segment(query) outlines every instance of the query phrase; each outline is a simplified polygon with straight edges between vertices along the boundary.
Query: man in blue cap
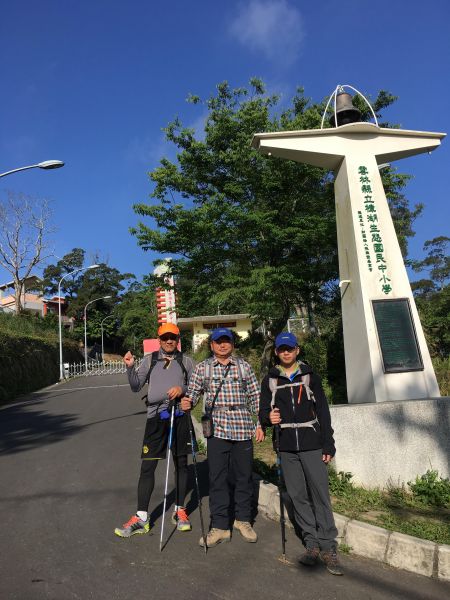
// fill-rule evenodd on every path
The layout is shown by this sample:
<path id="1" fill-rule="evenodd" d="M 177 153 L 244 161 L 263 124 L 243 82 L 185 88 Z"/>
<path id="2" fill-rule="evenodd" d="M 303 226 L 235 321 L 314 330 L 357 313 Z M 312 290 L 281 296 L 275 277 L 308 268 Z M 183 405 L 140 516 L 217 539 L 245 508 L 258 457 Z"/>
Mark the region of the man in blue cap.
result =
<path id="1" fill-rule="evenodd" d="M 231 502 L 229 486 L 229 475 L 232 470 L 235 486 L 234 500 L 235 518 L 233 528 L 238 530 L 246 542 L 257 542 L 257 535 L 251 524 L 252 512 L 253 483 L 252 479 L 253 435 L 258 442 L 264 440 L 264 434 L 258 423 L 255 427 L 251 414 L 257 415 L 259 410 L 259 385 L 254 371 L 246 361 L 233 355 L 234 345 L 234 336 L 229 328 L 219 328 L 212 331 L 210 338 L 210 345 L 213 356 L 197 365 L 190 378 L 187 395 L 181 402 L 182 410 L 187 411 L 196 405 L 204 392 L 205 398 L 205 411 L 209 429 L 207 443 L 209 474 L 209 493 L 211 528 L 206 538 L 207 547 L 211 547 L 223 542 L 229 542 L 231 538 L 229 515 Z M 199 544 L 204 546 L 204 541 L 201 537 Z"/>
<path id="2" fill-rule="evenodd" d="M 310 366 L 298 360 L 299 350 L 296 336 L 289 332 L 282 332 L 275 339 L 275 350 L 278 363 L 262 381 L 259 418 L 262 426 L 274 426 L 274 446 L 281 459 L 281 464 L 287 491 L 292 501 L 296 521 L 301 529 L 306 550 L 300 558 L 302 565 L 314 566 L 320 556 L 330 573 L 341 576 L 343 572 L 338 560 L 336 537 L 338 532 L 335 525 L 329 493 L 327 465 L 335 453 L 335 447 L 329 407 L 318 375 L 314 373 Z"/>

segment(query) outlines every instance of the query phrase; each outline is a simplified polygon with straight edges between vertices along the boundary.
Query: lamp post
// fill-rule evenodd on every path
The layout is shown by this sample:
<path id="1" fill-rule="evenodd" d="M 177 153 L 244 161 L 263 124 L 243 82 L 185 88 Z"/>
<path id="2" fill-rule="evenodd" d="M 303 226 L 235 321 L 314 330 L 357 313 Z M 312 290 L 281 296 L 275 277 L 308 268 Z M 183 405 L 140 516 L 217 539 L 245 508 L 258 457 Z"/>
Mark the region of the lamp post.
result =
<path id="1" fill-rule="evenodd" d="M 109 294 L 108 296 L 100 297 L 92 300 L 87 303 L 84 308 L 84 319 L 85 341 L 85 345 L 84 349 L 85 359 L 85 372 L 87 373 L 88 368 L 87 353 L 87 307 L 91 304 L 97 301 L 104 299 L 110 299 L 111 297 Z"/>
<path id="2" fill-rule="evenodd" d="M 104 353 L 104 342 L 103 329 L 103 325 L 104 321 L 115 316 L 112 314 L 107 316 L 101 321 L 101 336 L 102 354 L 102 362 L 104 362 L 104 357 L 103 359 Z"/>
<path id="3" fill-rule="evenodd" d="M 47 160 L 49 161 L 44 161 L 36 164 L 22 167 L 11 170 L 0 174 L 0 178 L 11 174 L 17 172 L 34 168 L 38 168 L 46 170 L 49 170 L 64 167 L 64 161 L 54 160 Z"/>
<path id="4" fill-rule="evenodd" d="M 60 374 L 60 381 L 64 378 L 63 365 L 63 358 L 62 335 L 62 326 L 61 303 L 61 284 L 64 279 L 70 275 L 86 270 L 97 268 L 100 265 L 91 265 L 91 266 L 80 268 L 70 272 L 64 275 L 60 280 L 58 286 L 58 313 L 59 321 L 58 319 L 59 327 L 59 352 Z"/>

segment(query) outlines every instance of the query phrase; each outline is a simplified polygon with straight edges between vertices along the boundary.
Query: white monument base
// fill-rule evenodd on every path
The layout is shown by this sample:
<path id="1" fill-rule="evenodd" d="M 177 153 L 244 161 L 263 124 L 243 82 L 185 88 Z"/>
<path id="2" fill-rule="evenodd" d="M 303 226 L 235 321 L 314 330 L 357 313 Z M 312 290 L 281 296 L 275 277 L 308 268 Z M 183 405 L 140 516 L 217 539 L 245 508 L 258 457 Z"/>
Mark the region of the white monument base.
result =
<path id="1" fill-rule="evenodd" d="M 440 477 L 450 477 L 450 397 L 439 398 L 330 406 L 337 451 L 334 464 L 337 471 L 351 472 L 353 476 L 352 482 L 369 487 L 385 487 L 390 484 L 397 486 L 414 480 L 428 470 L 438 470 Z"/>

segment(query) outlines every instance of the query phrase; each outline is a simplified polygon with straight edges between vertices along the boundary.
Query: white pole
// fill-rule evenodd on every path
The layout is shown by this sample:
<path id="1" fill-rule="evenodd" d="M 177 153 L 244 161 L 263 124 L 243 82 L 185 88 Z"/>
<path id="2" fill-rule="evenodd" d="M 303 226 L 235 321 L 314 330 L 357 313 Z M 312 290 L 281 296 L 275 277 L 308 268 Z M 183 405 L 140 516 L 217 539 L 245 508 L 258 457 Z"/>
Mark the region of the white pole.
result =
<path id="1" fill-rule="evenodd" d="M 58 312 L 59 334 L 59 355 L 60 377 L 60 381 L 62 381 L 64 377 L 63 366 L 63 360 L 62 337 L 62 327 L 61 304 L 61 286 L 62 278 L 58 285 Z"/>
<path id="2" fill-rule="evenodd" d="M 102 353 L 102 362 L 104 362 L 103 356 L 104 354 L 104 342 L 103 325 L 104 321 L 114 316 L 115 315 L 107 315 L 101 322 L 101 335 Z"/>
<path id="3" fill-rule="evenodd" d="M 64 279 L 69 276 L 81 271 L 97 268 L 100 265 L 90 265 L 90 266 L 77 269 L 66 274 L 60 279 L 58 286 L 58 305 L 59 303 L 58 311 L 59 321 L 58 319 L 59 329 L 59 352 L 60 374 L 60 380 L 64 379 L 63 362 L 63 357 L 62 334 L 62 327 L 61 304 L 61 284 Z"/>
<path id="4" fill-rule="evenodd" d="M 85 372 L 87 373 L 88 368 L 87 357 L 87 304 L 84 309 L 84 340 L 85 338 L 84 345 L 85 365 Z"/>
<path id="5" fill-rule="evenodd" d="M 112 298 L 109 294 L 108 296 L 100 297 L 90 301 L 85 305 L 84 310 L 84 321 L 85 343 L 84 347 L 85 361 L 85 369 L 86 375 L 88 370 L 87 351 L 87 306 L 99 300 Z"/>

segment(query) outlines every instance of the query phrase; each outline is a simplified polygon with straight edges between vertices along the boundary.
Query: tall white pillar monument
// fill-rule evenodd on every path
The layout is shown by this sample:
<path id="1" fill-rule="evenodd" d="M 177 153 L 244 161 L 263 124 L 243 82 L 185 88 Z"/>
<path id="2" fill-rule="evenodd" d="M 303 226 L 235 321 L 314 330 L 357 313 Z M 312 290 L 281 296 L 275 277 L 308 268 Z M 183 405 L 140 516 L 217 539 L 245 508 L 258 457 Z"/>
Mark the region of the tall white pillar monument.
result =
<path id="1" fill-rule="evenodd" d="M 339 126 L 325 129 L 254 134 L 252 145 L 262 153 L 336 171 L 335 190 L 340 281 L 348 398 L 349 403 L 376 403 L 390 401 L 437 398 L 440 393 L 414 300 L 379 172 L 379 165 L 433 150 L 438 147 L 445 134 L 428 132 L 381 128 L 378 124 L 355 122 L 352 114 L 345 124 L 339 125 L 339 117 L 353 111 L 360 112 L 351 105 L 351 98 L 340 85 L 335 92 L 335 106 L 334 121 Z"/>

